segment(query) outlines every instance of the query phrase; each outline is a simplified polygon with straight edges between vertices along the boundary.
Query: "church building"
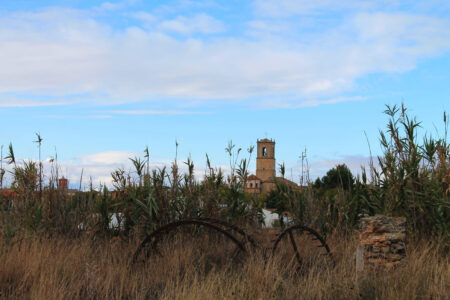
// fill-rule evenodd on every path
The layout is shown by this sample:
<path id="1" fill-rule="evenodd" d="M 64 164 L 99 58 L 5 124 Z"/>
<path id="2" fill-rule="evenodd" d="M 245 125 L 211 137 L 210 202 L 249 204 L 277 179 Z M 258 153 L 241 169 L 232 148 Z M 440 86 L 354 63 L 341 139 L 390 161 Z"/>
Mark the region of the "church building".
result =
<path id="1" fill-rule="evenodd" d="M 258 194 L 263 193 L 267 193 L 275 188 L 275 181 L 282 181 L 288 184 L 298 186 L 293 182 L 288 180 L 282 177 L 276 177 L 275 143 L 276 142 L 271 139 L 264 138 L 266 139 L 257 140 L 257 147 L 256 170 L 256 175 L 251 175 L 247 177 L 246 187 L 246 191 L 250 193 L 254 193 Z"/>

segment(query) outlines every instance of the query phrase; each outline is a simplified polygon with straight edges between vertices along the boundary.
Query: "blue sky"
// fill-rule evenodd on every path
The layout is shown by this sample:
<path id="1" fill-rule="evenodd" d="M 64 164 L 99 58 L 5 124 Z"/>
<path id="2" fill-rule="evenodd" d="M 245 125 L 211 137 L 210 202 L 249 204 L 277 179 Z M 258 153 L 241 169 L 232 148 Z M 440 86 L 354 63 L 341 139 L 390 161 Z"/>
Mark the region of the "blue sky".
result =
<path id="1" fill-rule="evenodd" d="M 37 147 L 32 142 L 36 131 L 42 135 L 44 157 L 51 157 L 57 151 L 63 173 L 74 183 L 82 170 L 97 182 L 108 182 L 111 170 L 119 166 L 129 167 L 128 157 L 142 154 L 142 150 L 149 145 L 153 167 L 168 164 L 175 154 L 175 139 L 179 142 L 179 159 L 184 160 L 191 154 L 201 176 L 207 152 L 215 165 L 226 169 L 228 158 L 224 150 L 228 140 L 245 149 L 259 138 L 275 138 L 277 160 L 286 162 L 288 173 L 298 180 L 301 153 L 306 147 L 313 177 L 321 175 L 336 164 L 345 162 L 355 171 L 368 160 L 369 152 L 365 132 L 375 155 L 379 152 L 378 130 L 384 128 L 386 119 L 382 113 L 385 104 L 403 104 L 424 123 L 422 131 L 436 135 L 443 132 L 442 115 L 450 106 L 450 1 L 419 1 L 381 0 L 377 1 L 333 0 L 177 1 L 74 1 L 0 0 L 0 145 L 13 144 L 18 158 L 37 159 Z"/>

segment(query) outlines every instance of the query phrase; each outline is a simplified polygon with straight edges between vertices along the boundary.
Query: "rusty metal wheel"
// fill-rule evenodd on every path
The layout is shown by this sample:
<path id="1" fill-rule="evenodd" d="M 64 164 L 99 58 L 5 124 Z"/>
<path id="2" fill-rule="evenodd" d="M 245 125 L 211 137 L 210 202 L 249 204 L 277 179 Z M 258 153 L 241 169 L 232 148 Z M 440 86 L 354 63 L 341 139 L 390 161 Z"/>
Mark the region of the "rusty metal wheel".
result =
<path id="1" fill-rule="evenodd" d="M 197 220 L 205 222 L 212 224 L 216 224 L 222 226 L 228 232 L 232 233 L 237 236 L 241 236 L 241 243 L 245 245 L 244 246 L 248 247 L 249 246 L 253 248 L 254 249 L 258 247 L 258 245 L 253 238 L 244 231 L 244 230 L 237 226 L 228 222 L 219 219 L 209 218 L 196 218 L 192 220 Z"/>
<path id="2" fill-rule="evenodd" d="M 284 256 L 284 262 L 288 265 L 292 265 L 293 261 L 296 261 L 297 269 L 306 270 L 316 267 L 317 268 L 333 267 L 335 263 L 329 247 L 322 236 L 315 230 L 306 226 L 300 225 L 293 225 L 280 233 L 275 241 L 272 251 L 272 255 L 280 255 Z"/>
<path id="3" fill-rule="evenodd" d="M 159 254 L 162 257 L 162 252 L 158 249 L 158 245 L 166 240 L 167 244 L 176 241 L 175 235 L 187 236 L 188 241 L 189 240 L 202 234 L 207 234 L 201 229 L 207 229 L 208 232 L 213 234 L 214 241 L 224 243 L 230 243 L 234 245 L 233 249 L 225 253 L 233 259 L 239 255 L 247 252 L 248 244 L 254 245 L 254 240 L 238 227 L 221 220 L 205 218 L 198 218 L 194 219 L 189 219 L 172 222 L 157 229 L 144 239 L 139 246 L 133 256 L 132 262 L 135 263 L 143 260 L 147 260 L 151 255 Z M 225 245 L 223 245 L 222 249 L 226 249 Z"/>

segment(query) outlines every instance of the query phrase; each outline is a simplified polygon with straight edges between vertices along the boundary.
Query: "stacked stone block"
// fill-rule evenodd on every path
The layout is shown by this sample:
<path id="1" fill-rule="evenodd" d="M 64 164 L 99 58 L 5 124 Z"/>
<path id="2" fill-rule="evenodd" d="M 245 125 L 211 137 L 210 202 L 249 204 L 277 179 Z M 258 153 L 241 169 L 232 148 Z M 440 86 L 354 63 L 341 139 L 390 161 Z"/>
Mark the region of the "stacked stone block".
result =
<path id="1" fill-rule="evenodd" d="M 406 219 L 402 217 L 393 218 L 380 215 L 362 218 L 360 221 L 360 229 L 359 242 L 356 255 L 356 271 L 392 268 L 399 265 L 406 256 L 405 242 L 406 236 Z"/>

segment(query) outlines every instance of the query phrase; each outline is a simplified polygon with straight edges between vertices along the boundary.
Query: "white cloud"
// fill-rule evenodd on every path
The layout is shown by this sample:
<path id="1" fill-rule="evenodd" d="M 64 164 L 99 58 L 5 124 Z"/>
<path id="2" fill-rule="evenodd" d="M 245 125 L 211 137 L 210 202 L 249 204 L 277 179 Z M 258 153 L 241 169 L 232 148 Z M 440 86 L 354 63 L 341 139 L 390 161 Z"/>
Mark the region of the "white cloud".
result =
<path id="1" fill-rule="evenodd" d="M 77 158 L 82 164 L 86 164 L 90 165 L 91 164 L 114 165 L 125 162 L 127 162 L 130 157 L 138 156 L 143 153 L 139 153 L 127 151 L 106 151 L 108 152 L 94 153 L 96 154 L 84 155 Z"/>
<path id="2" fill-rule="evenodd" d="M 178 115 L 195 114 L 199 114 L 202 112 L 198 112 L 179 110 L 110 110 L 112 111 L 107 111 L 107 113 L 115 114 L 136 115 Z"/>
<path id="3" fill-rule="evenodd" d="M 124 6 L 123 5 L 122 3 L 102 2 L 98 9 L 101 10 L 115 10 L 120 9 Z"/>
<path id="4" fill-rule="evenodd" d="M 323 9 L 327 4 L 328 8 L 330 4 L 335 6 L 336 4 L 340 6 L 344 1 L 322 0 L 311 1 L 305 0 L 256 0 L 253 5 L 255 6 L 256 12 L 260 14 L 265 16 L 280 17 L 285 17 L 294 15 L 299 14 L 304 14 L 313 12 L 320 8 Z"/>
<path id="5" fill-rule="evenodd" d="M 64 176 L 69 179 L 70 184 L 79 184 L 82 171 L 83 173 L 83 179 L 82 186 L 86 187 L 88 184 L 91 177 L 94 185 L 103 184 L 111 185 L 112 181 L 111 173 L 118 168 L 122 168 L 127 172 L 134 172 L 130 158 L 138 157 L 142 157 L 142 153 L 130 151 L 105 151 L 107 152 L 102 152 L 79 156 L 71 160 L 58 162 L 61 171 L 59 176 Z M 161 167 L 163 164 L 159 162 L 154 162 L 152 159 L 151 168 Z M 49 170 L 49 166 L 44 169 Z"/>
<path id="6" fill-rule="evenodd" d="M 334 0 L 317 0 L 313 1 L 309 0 L 255 0 L 253 5 L 257 13 L 264 16 L 275 17 L 288 17 L 298 15 L 314 15 L 330 13 L 332 14 L 338 11 L 351 12 L 364 10 L 368 11 L 377 9 L 386 10 L 391 10 L 406 5 L 417 5 L 421 2 L 426 4 L 426 1 L 416 0 L 413 1 L 409 0 L 343 0 L 338 1 Z"/>
<path id="7" fill-rule="evenodd" d="M 27 96 L 4 95 L 0 94 L 0 107 L 34 107 L 53 106 L 68 105 L 83 102 L 87 100 L 85 98 L 73 97 L 68 98 L 66 97 L 47 97 L 43 100 L 33 99 L 27 99 Z"/>
<path id="8" fill-rule="evenodd" d="M 49 106 L 62 105 L 66 104 L 70 104 L 71 103 L 66 103 L 62 101 L 57 101 L 53 102 L 47 101 L 43 102 L 41 101 L 25 100 L 14 98 L 10 98 L 6 100 L 4 99 L 0 99 L 0 107 L 30 107 Z"/>
<path id="9" fill-rule="evenodd" d="M 334 104 L 343 102 L 356 101 L 363 101 L 367 99 L 367 97 L 357 96 L 353 96 L 355 97 L 340 97 L 328 99 L 316 100 L 307 100 L 302 102 L 295 107 L 314 107 L 325 104 Z"/>
<path id="10" fill-rule="evenodd" d="M 81 174 L 83 171 L 83 181 L 82 186 L 86 187 L 91 177 L 94 185 L 105 184 L 111 187 L 112 181 L 111 172 L 122 167 L 125 171 L 130 173 L 132 177 L 136 175 L 135 170 L 129 158 L 139 157 L 144 160 L 143 153 L 128 151 L 107 151 L 98 153 L 83 155 L 75 158 L 74 160 L 59 162 L 61 171 L 60 175 L 67 177 L 72 185 L 79 185 Z M 150 170 L 156 170 L 166 167 L 168 172 L 170 172 L 170 167 L 174 160 L 163 158 L 156 158 L 151 155 L 150 160 Z M 206 166 L 195 164 L 194 175 L 197 180 L 201 180 L 205 174 Z M 183 163 L 185 159 L 178 159 L 179 174 L 184 174 L 188 172 L 187 165 Z M 229 173 L 230 166 L 220 165 L 214 167 L 223 169 L 225 175 Z M 48 162 L 44 169 L 51 170 Z"/>
<path id="11" fill-rule="evenodd" d="M 136 19 L 147 23 L 152 23 L 156 21 L 157 21 L 157 17 L 152 14 L 149 13 L 144 11 L 141 11 L 133 13 L 132 12 L 131 16 Z"/>
<path id="12" fill-rule="evenodd" d="M 80 115 L 76 115 L 70 114 L 72 115 L 57 114 L 59 115 L 42 115 L 41 118 L 48 119 L 105 119 L 112 118 L 112 116 L 111 115 L 101 114 L 95 114 L 91 115 L 87 114 Z"/>
<path id="13" fill-rule="evenodd" d="M 343 96 L 341 97 L 330 98 L 320 99 L 314 99 L 304 100 L 300 101 L 295 99 L 285 99 L 269 100 L 265 100 L 261 101 L 259 107 L 264 108 L 294 108 L 311 107 L 315 107 L 321 105 L 342 103 L 343 102 L 364 101 L 368 99 L 368 97 L 358 96 Z"/>
<path id="14" fill-rule="evenodd" d="M 134 4 L 140 0 L 123 0 L 125 1 L 112 2 L 108 2 L 108 1 L 101 3 L 97 8 L 96 6 L 96 10 L 101 11 L 113 11 L 122 9 L 126 7 Z"/>
<path id="15" fill-rule="evenodd" d="M 159 28 L 164 31 L 169 31 L 181 34 L 187 35 L 195 33 L 210 34 L 222 32 L 224 31 L 224 26 L 222 22 L 208 15 L 204 14 L 198 14 L 190 18 L 182 16 L 179 16 L 172 20 L 163 21 L 159 24 Z"/>
<path id="16" fill-rule="evenodd" d="M 0 23 L 0 93 L 27 93 L 30 99 L 15 100 L 7 106 L 16 106 L 49 103 L 66 103 L 71 101 L 66 98 L 46 100 L 42 97 L 69 94 L 87 94 L 92 101 L 111 104 L 154 99 L 244 99 L 253 98 L 278 99 L 283 98 L 300 99 L 300 105 L 314 105 L 355 99 L 335 96 L 353 89 L 358 78 L 376 72 L 404 72 L 413 69 L 422 59 L 450 52 L 450 24 L 448 20 L 414 15 L 389 13 L 359 13 L 344 20 L 340 25 L 306 36 L 296 33 L 298 38 L 285 38 L 281 35 L 262 34 L 252 40 L 245 36 L 231 38 L 218 36 L 204 40 L 200 38 L 174 38 L 169 31 L 187 34 L 196 32 L 213 33 L 222 30 L 220 21 L 204 15 L 197 15 L 193 18 L 181 17 L 160 21 L 151 29 L 129 27 L 123 30 L 114 29 L 96 19 L 90 13 L 72 10 L 54 8 L 32 13 L 16 13 L 2 16 Z M 265 32 L 269 31 L 262 23 L 250 23 L 250 27 Z M 322 102 L 310 99 L 336 99 Z M 32 99 L 36 94 L 40 96 L 39 100 Z"/>

